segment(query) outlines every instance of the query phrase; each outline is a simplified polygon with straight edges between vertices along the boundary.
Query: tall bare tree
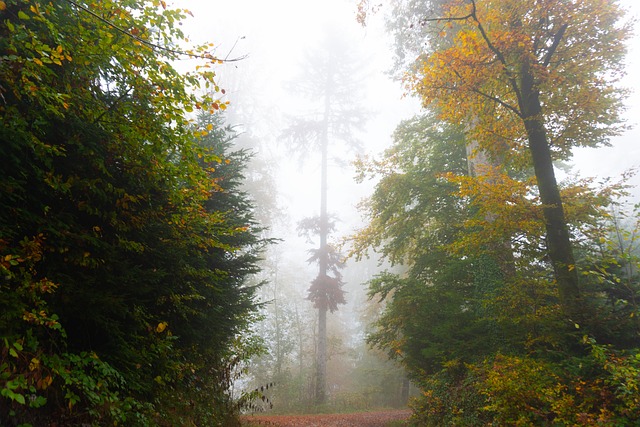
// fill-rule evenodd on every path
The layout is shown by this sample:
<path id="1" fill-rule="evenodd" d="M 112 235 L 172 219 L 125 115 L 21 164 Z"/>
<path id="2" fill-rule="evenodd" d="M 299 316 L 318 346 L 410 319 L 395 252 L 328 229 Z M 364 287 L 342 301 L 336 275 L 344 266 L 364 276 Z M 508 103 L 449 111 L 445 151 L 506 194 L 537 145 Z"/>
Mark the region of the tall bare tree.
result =
<path id="1" fill-rule="evenodd" d="M 318 346 L 315 385 L 316 404 L 323 404 L 326 400 L 327 338 L 326 324 L 328 311 L 332 312 L 345 302 L 342 284 L 340 255 L 327 243 L 334 224 L 328 212 L 328 177 L 330 160 L 339 165 L 343 164 L 342 154 L 347 150 L 358 151 L 361 145 L 355 133 L 364 126 L 367 115 L 365 110 L 358 102 L 361 89 L 359 76 L 362 64 L 348 43 L 341 37 L 339 29 L 333 28 L 317 48 L 308 52 L 304 59 L 301 78 L 291 84 L 291 90 L 311 100 L 311 107 L 308 112 L 292 117 L 290 125 L 283 134 L 291 144 L 292 150 L 303 156 L 314 152 L 320 154 L 320 216 L 301 221 L 299 229 L 309 237 L 319 236 L 319 248 L 311 250 L 310 262 L 317 262 L 319 270 L 308 291 L 308 298 L 318 310 Z M 333 148 L 339 155 L 331 157 Z"/>

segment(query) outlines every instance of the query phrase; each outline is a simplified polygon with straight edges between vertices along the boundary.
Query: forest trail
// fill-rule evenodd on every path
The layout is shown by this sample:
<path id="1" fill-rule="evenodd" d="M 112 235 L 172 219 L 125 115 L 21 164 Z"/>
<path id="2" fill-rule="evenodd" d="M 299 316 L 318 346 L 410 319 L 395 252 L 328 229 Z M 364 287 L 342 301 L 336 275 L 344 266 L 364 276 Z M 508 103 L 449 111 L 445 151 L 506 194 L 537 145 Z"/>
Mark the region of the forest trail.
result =
<path id="1" fill-rule="evenodd" d="M 407 420 L 412 412 L 408 410 L 388 410 L 388 411 L 336 414 L 289 415 L 249 415 L 241 417 L 244 426 L 287 427 L 386 427 L 391 421 Z"/>

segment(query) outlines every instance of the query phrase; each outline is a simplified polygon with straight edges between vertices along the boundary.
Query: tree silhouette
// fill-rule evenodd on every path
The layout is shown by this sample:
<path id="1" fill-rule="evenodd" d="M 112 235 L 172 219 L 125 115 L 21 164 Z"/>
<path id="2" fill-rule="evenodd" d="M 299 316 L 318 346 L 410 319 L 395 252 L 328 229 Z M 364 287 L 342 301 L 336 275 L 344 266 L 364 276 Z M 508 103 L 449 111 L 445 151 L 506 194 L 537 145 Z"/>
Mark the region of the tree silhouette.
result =
<path id="1" fill-rule="evenodd" d="M 326 322 L 327 310 L 332 312 L 337 310 L 339 304 L 345 303 L 342 279 L 339 271 L 342 267 L 340 256 L 328 243 L 328 236 L 334 228 L 334 222 L 328 216 L 328 177 L 330 144 L 343 143 L 342 147 L 352 151 L 359 151 L 360 143 L 354 132 L 364 126 L 367 114 L 364 109 L 357 103 L 359 88 L 358 70 L 361 69 L 360 63 L 347 44 L 339 36 L 339 31 L 329 31 L 317 48 L 306 55 L 302 66 L 303 76 L 291 85 L 290 89 L 312 101 L 312 107 L 308 113 L 291 118 L 291 124 L 284 132 L 285 138 L 291 142 L 291 148 L 302 157 L 311 152 L 319 152 L 321 159 L 320 217 L 303 220 L 299 226 L 299 231 L 309 237 L 315 235 L 319 236 L 320 243 L 319 248 L 313 250 L 308 262 L 318 262 L 319 272 L 309 288 L 307 298 L 313 302 L 318 311 L 318 343 L 316 381 L 316 403 L 321 404 L 326 401 L 326 375 L 327 339 Z M 339 166 L 344 160 L 337 156 L 336 162 Z"/>

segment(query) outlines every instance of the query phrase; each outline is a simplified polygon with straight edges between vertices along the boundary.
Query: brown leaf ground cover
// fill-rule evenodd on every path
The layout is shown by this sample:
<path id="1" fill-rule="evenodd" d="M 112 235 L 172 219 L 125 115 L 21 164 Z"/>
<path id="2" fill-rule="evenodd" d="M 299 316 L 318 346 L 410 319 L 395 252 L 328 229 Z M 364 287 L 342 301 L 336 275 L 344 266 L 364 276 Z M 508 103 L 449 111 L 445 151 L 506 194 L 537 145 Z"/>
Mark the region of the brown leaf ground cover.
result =
<path id="1" fill-rule="evenodd" d="M 387 427 L 391 422 L 404 420 L 408 419 L 411 413 L 409 410 L 388 410 L 388 411 L 336 414 L 287 415 L 246 415 L 241 418 L 243 426 L 288 427 Z"/>

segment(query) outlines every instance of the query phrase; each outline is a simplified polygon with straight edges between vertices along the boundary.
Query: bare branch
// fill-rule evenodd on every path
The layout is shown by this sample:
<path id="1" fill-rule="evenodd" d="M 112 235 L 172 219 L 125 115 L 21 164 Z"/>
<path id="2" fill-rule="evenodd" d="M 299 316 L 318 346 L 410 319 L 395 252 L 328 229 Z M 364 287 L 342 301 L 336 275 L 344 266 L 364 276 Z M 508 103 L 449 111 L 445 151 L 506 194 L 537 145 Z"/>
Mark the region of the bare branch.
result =
<path id="1" fill-rule="evenodd" d="M 472 91 L 477 94 L 502 106 L 508 110 L 514 112 L 518 117 L 522 117 L 520 111 L 515 107 L 511 105 L 497 97 L 486 93 L 476 88 L 472 89 Z M 460 80 L 464 83 L 464 78 L 459 74 L 457 70 L 453 69 L 453 71 Z"/>
<path id="2" fill-rule="evenodd" d="M 564 23 L 560 28 L 556 34 L 555 34 L 553 42 L 546 54 L 543 63 L 545 67 L 549 65 L 550 61 L 566 31 L 568 24 Z"/>
<path id="3" fill-rule="evenodd" d="M 471 18 L 475 21 L 478 28 L 485 42 L 489 48 L 496 56 L 503 66 L 512 89 L 515 93 L 518 100 L 518 104 L 522 106 L 522 97 L 521 92 L 516 80 L 513 76 L 509 70 L 508 64 L 505 57 L 500 50 L 495 47 L 488 36 L 482 24 L 479 20 L 476 13 L 476 5 L 475 0 L 471 0 L 472 7 Z M 521 115 L 518 113 L 519 117 Z"/>
<path id="4" fill-rule="evenodd" d="M 209 60 L 221 63 L 228 62 L 236 62 L 245 59 L 246 56 L 230 59 L 220 59 L 208 53 L 204 54 L 196 54 L 169 48 L 156 44 L 137 36 L 113 23 L 109 20 L 100 16 L 89 9 L 73 0 L 64 0 L 68 3 L 74 6 L 109 26 L 128 37 L 139 42 L 152 49 L 152 50 L 161 51 L 180 56 L 186 56 L 192 58 Z"/>
<path id="5" fill-rule="evenodd" d="M 477 89 L 472 90 L 477 94 L 502 106 L 508 110 L 514 112 L 518 117 L 522 118 L 522 115 L 518 108 L 515 107 L 497 97 L 483 92 Z"/>
<path id="6" fill-rule="evenodd" d="M 428 18 L 424 18 L 420 20 L 420 24 L 423 24 L 429 22 L 455 21 L 464 21 L 470 19 L 468 18 L 472 18 L 475 13 L 475 3 L 472 2 L 473 8 L 472 13 L 471 11 L 468 15 L 457 17 L 448 17 Z"/>

